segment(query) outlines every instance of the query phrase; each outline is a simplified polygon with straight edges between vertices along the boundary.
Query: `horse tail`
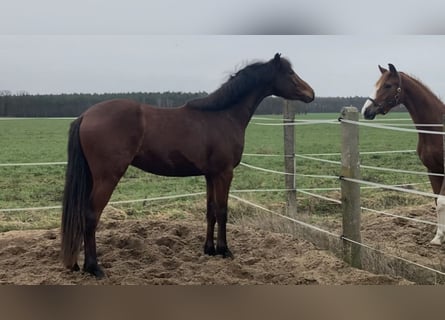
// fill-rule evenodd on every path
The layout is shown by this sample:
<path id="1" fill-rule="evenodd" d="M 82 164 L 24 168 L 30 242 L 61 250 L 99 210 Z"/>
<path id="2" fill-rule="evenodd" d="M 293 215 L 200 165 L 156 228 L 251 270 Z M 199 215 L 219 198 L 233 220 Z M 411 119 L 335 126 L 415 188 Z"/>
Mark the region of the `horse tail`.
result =
<path id="1" fill-rule="evenodd" d="M 82 116 L 72 122 L 69 132 L 68 147 L 68 161 L 66 169 L 66 175 L 62 209 L 61 234 L 62 237 L 61 248 L 63 262 L 66 267 L 72 268 L 76 265 L 82 242 L 84 238 L 86 219 L 86 211 L 90 209 L 90 196 L 92 189 L 92 178 L 90 169 L 81 146 L 79 132 Z"/>

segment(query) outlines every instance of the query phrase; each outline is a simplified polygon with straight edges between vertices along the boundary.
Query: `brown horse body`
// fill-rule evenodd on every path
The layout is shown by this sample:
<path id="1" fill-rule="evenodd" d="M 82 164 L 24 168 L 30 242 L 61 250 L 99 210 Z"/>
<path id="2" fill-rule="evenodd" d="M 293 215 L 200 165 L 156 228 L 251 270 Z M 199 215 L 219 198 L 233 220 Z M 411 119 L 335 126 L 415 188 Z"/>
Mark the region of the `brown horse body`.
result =
<path id="1" fill-rule="evenodd" d="M 232 256 L 226 241 L 227 205 L 229 190 L 233 175 L 233 170 L 240 162 L 244 146 L 244 134 L 249 121 L 260 102 L 269 95 L 276 95 L 288 99 L 310 102 L 314 97 L 313 89 L 294 73 L 289 62 L 278 54 L 269 62 L 252 64 L 241 70 L 216 91 L 205 98 L 191 101 L 181 107 L 170 109 L 156 107 L 128 100 L 110 100 L 92 106 L 71 124 L 68 148 L 68 163 L 63 204 L 62 227 L 62 250 L 64 265 L 73 270 L 78 270 L 77 258 L 83 240 L 85 253 L 84 270 L 98 277 L 105 275 L 97 263 L 95 234 L 101 213 L 108 202 L 117 184 L 130 164 L 153 174 L 178 177 L 204 175 L 207 183 L 207 232 L 204 248 L 205 253 L 211 255 L 219 254 L 226 258 Z M 216 248 L 214 244 L 214 227 L 218 224 Z"/>
<path id="2" fill-rule="evenodd" d="M 428 88 L 418 80 L 409 76 L 402 72 L 398 72 L 392 64 L 389 64 L 389 70 L 379 67 L 382 74 L 376 85 L 376 90 L 375 95 L 366 102 L 362 110 L 362 113 L 366 119 L 373 119 L 378 114 L 385 114 L 392 108 L 402 103 L 407 109 L 417 129 L 423 131 L 442 132 L 443 117 L 445 113 L 445 106 L 439 98 Z M 418 139 L 417 152 L 420 159 L 427 169 L 429 173 L 444 173 L 443 135 L 437 134 L 433 134 L 418 132 Z M 437 245 L 441 244 L 445 235 L 445 202 L 443 197 L 445 193 L 444 177 L 431 175 L 429 177 L 431 184 L 434 193 L 440 195 L 437 201 L 438 229 L 435 237 L 430 243 Z M 437 124 L 437 126 L 422 126 L 422 124 Z"/>

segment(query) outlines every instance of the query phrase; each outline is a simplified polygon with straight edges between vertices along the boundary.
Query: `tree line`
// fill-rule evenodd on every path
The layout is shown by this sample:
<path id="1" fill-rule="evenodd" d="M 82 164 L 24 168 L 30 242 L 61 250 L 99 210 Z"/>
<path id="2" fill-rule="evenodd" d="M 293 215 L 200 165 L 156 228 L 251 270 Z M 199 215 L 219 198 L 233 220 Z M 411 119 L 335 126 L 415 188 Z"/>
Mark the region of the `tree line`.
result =
<path id="1" fill-rule="evenodd" d="M 79 115 L 93 104 L 109 99 L 120 98 L 130 99 L 141 102 L 161 107 L 170 108 L 182 105 L 190 100 L 207 96 L 206 92 L 185 93 L 183 92 L 154 92 L 150 93 L 144 92 L 122 93 L 86 94 L 61 94 L 31 95 L 25 92 L 18 92 L 13 94 L 8 91 L 0 91 L 0 117 L 75 117 Z M 312 103 L 306 104 L 299 102 L 292 102 L 298 114 L 327 112 L 334 113 L 340 112 L 341 108 L 345 106 L 354 106 L 360 109 L 366 99 L 366 97 L 317 97 Z M 283 102 L 281 98 L 269 97 L 262 101 L 255 114 L 281 114 L 283 109 Z"/>

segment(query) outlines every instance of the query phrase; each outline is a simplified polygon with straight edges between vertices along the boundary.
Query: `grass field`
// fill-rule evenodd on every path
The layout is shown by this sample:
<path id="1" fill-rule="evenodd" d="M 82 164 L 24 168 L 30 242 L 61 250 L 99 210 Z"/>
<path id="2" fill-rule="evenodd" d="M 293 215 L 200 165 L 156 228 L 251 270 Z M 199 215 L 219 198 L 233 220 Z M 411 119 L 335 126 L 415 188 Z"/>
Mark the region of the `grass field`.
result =
<path id="1" fill-rule="evenodd" d="M 0 121 L 0 164 L 66 161 L 67 133 L 71 119 L 11 119 Z M 51 206 L 60 205 L 62 197 L 65 165 L 52 165 L 50 166 L 0 166 L 0 209 Z M 134 168 L 130 168 L 112 196 L 112 201 L 137 199 L 205 191 L 205 182 L 203 177 L 182 178 L 170 178 L 151 175 Z M 296 154 L 305 154 L 336 153 L 319 158 L 340 161 L 340 125 L 335 122 L 331 124 L 317 124 L 296 126 Z M 252 120 L 246 132 L 245 153 L 260 154 L 283 154 L 283 126 L 262 126 L 260 123 L 279 123 L 280 116 L 262 116 Z M 408 133 L 364 127 L 360 127 L 360 151 L 414 150 L 417 142 L 417 133 Z M 196 211 L 204 217 L 205 195 L 195 198 L 120 205 L 131 216 L 137 217 L 141 215 L 167 213 L 173 217 L 181 217 L 185 211 Z M 0 212 L 0 230 L 55 227 L 59 225 L 60 217 L 60 208 L 42 211 Z M 240 165 L 236 170 L 231 190 L 284 188 L 284 179 L 282 175 L 260 172 Z M 361 163 L 365 165 L 420 171 L 425 171 L 415 153 L 405 153 L 361 155 Z M 431 199 L 381 190 L 371 190 L 362 190 L 363 202 L 370 203 L 377 207 L 389 207 L 431 201 Z M 362 169 L 362 179 L 387 184 L 402 184 L 421 183 L 414 188 L 431 192 L 426 176 L 384 172 L 367 169 Z M 338 175 L 340 170 L 338 165 L 303 159 L 297 159 L 297 173 L 306 174 Z M 306 211 L 314 215 L 337 214 L 339 208 L 328 205 L 323 201 L 299 194 L 298 198 L 299 210 Z M 246 198 L 268 207 L 283 207 L 284 196 L 282 192 L 257 192 L 241 194 Z M 283 157 L 266 157 L 244 156 L 242 161 L 252 165 L 283 172 Z M 325 179 L 302 177 L 297 177 L 297 188 L 336 188 L 340 185 L 338 179 Z M 411 121 L 399 121 L 400 118 L 410 119 L 407 113 L 393 113 L 374 121 L 386 123 L 411 123 Z M 301 120 L 336 120 L 340 114 L 309 114 L 296 116 Z M 338 191 L 315 191 L 322 194 L 338 198 Z"/>

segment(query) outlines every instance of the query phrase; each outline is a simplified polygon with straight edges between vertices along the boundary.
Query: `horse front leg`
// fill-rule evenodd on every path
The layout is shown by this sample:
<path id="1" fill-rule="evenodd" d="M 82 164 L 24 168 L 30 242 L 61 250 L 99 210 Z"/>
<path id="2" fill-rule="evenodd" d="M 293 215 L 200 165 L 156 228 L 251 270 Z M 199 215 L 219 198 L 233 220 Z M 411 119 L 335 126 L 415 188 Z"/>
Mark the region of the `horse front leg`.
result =
<path id="1" fill-rule="evenodd" d="M 442 177 L 430 176 L 431 185 L 435 194 L 440 194 L 436 201 L 437 224 L 437 228 L 436 235 L 430 243 L 433 245 L 441 245 L 444 239 L 445 233 L 445 185 L 444 181 L 445 181 Z"/>
<path id="2" fill-rule="evenodd" d="M 211 177 L 206 176 L 207 194 L 207 213 L 206 211 L 207 229 L 206 238 L 204 246 L 204 253 L 211 256 L 216 255 L 216 251 L 214 245 L 214 229 L 216 222 L 216 212 L 215 214 L 216 209 L 215 207 L 216 205 L 214 196 L 213 181 Z"/>
<path id="3" fill-rule="evenodd" d="M 214 180 L 214 194 L 216 205 L 215 211 L 217 224 L 218 224 L 217 233 L 216 254 L 220 255 L 224 258 L 233 258 L 233 255 L 229 249 L 227 244 L 226 233 L 226 226 L 228 218 L 228 197 L 230 186 L 233 176 L 233 170 L 228 170 L 218 175 Z"/>
<path id="4" fill-rule="evenodd" d="M 214 176 L 206 176 L 207 188 L 207 234 L 204 249 L 205 254 L 214 255 L 216 254 L 221 255 L 225 258 L 228 257 L 234 257 L 227 246 L 226 232 L 228 200 L 228 195 L 233 175 L 233 170 L 229 170 Z M 216 250 L 214 246 L 214 231 L 215 223 L 218 224 L 217 233 Z"/>
<path id="5" fill-rule="evenodd" d="M 433 245 L 437 245 L 440 246 L 442 243 L 444 239 L 445 233 L 445 195 L 442 194 L 438 197 L 437 202 L 436 210 L 437 216 L 437 229 L 435 237 L 429 242 Z"/>

